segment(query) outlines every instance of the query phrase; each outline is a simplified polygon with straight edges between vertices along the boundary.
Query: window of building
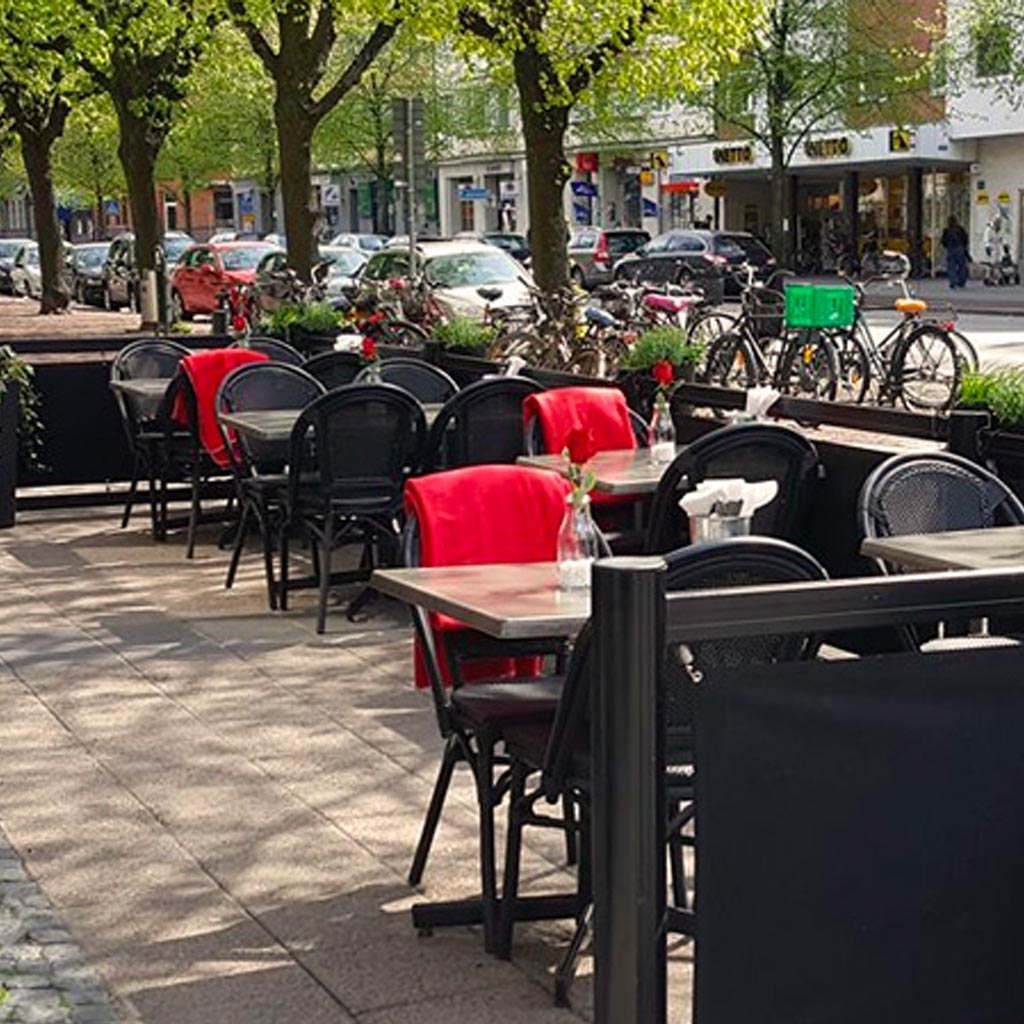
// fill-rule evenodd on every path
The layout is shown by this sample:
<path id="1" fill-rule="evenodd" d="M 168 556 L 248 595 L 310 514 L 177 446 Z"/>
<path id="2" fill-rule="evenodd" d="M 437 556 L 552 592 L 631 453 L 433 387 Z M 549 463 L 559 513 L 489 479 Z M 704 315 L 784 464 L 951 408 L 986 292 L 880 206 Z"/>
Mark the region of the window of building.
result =
<path id="1" fill-rule="evenodd" d="M 978 78 L 999 77 L 1010 73 L 1013 59 L 1013 32 L 1011 26 L 1005 21 L 992 20 L 983 22 L 975 27 L 974 34 L 975 71 Z"/>
<path id="2" fill-rule="evenodd" d="M 214 216 L 216 224 L 234 224 L 234 203 L 233 194 L 230 186 L 219 186 L 214 189 Z"/>
<path id="3" fill-rule="evenodd" d="M 463 232 L 473 232 L 475 227 L 474 200 L 459 200 L 459 220 L 460 226 L 459 230 Z"/>
<path id="4" fill-rule="evenodd" d="M 178 208 L 177 199 L 174 193 L 170 192 L 164 192 L 165 226 L 166 230 L 177 230 L 178 226 Z"/>

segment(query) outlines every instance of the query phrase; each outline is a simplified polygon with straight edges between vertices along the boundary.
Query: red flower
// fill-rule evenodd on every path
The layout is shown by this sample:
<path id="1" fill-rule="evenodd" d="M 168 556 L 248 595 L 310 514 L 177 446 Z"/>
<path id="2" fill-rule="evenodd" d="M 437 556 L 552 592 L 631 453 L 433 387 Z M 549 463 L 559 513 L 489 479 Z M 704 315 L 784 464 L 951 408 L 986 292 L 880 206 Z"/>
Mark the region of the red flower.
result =
<path id="1" fill-rule="evenodd" d="M 627 346 L 631 346 L 638 340 L 638 336 L 636 332 L 629 331 L 624 333 L 622 336 L 623 343 Z"/>
<path id="2" fill-rule="evenodd" d="M 566 450 L 570 462 L 580 466 L 585 465 L 597 452 L 592 430 L 577 427 L 571 430 L 566 440 Z"/>
<path id="3" fill-rule="evenodd" d="M 376 360 L 378 356 L 377 345 L 375 341 L 369 337 L 362 338 L 361 351 L 362 356 L 365 360 L 372 361 Z"/>
<path id="4" fill-rule="evenodd" d="M 232 323 L 235 330 L 243 333 L 247 327 L 247 320 L 242 314 L 236 314 L 233 319 Z"/>
<path id="5" fill-rule="evenodd" d="M 674 380 L 675 373 L 673 365 L 668 360 L 664 359 L 654 363 L 652 370 L 652 376 L 659 386 L 666 387 L 672 384 Z"/>
<path id="6" fill-rule="evenodd" d="M 384 314 L 380 312 L 375 312 L 366 318 L 368 323 L 372 324 L 376 324 L 382 322 L 384 318 Z"/>

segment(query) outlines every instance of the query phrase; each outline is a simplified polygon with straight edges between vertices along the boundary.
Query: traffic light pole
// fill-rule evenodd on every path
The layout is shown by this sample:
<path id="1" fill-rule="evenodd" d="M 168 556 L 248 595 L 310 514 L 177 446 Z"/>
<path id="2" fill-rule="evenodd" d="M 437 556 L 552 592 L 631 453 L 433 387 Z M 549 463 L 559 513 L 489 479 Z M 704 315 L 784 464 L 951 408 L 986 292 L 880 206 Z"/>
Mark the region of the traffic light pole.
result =
<path id="1" fill-rule="evenodd" d="M 405 99 L 407 114 L 406 152 L 407 208 L 407 225 L 410 251 L 409 266 L 409 281 L 415 280 L 417 271 L 416 235 L 416 217 L 415 186 L 416 178 L 414 157 L 416 132 L 415 117 L 416 104 L 414 100 Z"/>

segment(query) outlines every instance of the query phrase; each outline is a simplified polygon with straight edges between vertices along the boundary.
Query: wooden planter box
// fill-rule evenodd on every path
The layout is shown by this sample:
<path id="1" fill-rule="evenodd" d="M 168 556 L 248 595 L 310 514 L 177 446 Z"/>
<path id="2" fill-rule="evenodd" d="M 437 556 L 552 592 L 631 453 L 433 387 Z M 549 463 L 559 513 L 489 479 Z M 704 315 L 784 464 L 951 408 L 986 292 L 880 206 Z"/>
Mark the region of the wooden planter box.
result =
<path id="1" fill-rule="evenodd" d="M 0 399 L 0 528 L 9 528 L 15 525 L 15 492 L 17 479 L 19 388 L 16 383 L 9 383 Z"/>

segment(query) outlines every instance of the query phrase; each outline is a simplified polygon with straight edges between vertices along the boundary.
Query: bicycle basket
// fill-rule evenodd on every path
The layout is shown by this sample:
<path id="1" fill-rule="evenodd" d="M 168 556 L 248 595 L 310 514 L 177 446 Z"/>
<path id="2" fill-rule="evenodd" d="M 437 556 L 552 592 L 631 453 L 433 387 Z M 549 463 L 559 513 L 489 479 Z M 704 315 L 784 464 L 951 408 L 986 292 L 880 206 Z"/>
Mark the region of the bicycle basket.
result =
<path id="1" fill-rule="evenodd" d="M 780 337 L 784 330 L 785 297 L 780 293 L 769 289 L 757 289 L 749 292 L 745 300 L 747 310 L 757 339 Z"/>

